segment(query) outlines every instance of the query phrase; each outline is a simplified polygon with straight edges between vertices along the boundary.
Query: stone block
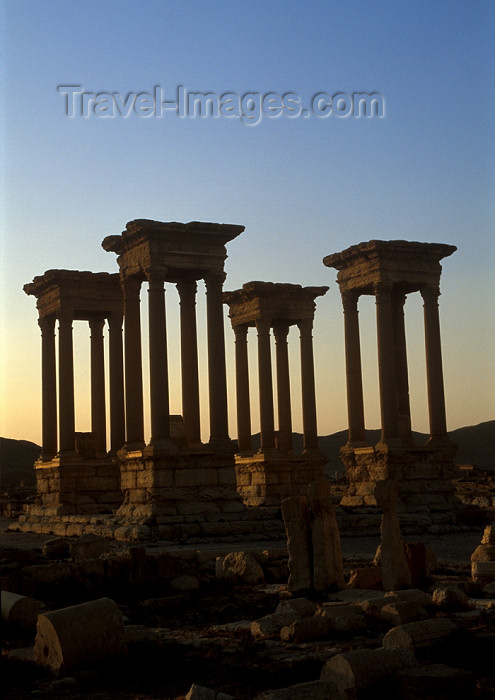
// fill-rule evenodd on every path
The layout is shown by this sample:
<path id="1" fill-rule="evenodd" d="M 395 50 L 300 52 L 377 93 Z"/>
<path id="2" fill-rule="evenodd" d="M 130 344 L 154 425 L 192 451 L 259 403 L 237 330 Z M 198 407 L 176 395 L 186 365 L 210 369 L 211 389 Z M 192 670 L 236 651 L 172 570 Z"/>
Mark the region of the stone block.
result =
<path id="1" fill-rule="evenodd" d="M 253 555 L 247 552 L 232 552 L 224 556 L 216 558 L 215 570 L 216 576 L 219 581 L 230 583 L 236 583 L 254 585 L 264 582 L 264 575 L 262 569 Z"/>
<path id="2" fill-rule="evenodd" d="M 235 486 L 236 482 L 236 476 L 234 468 L 221 468 L 217 470 L 218 478 L 218 483 L 221 485 L 230 485 Z"/>
<path id="3" fill-rule="evenodd" d="M 298 618 L 297 613 L 291 612 L 287 612 L 283 613 L 275 613 L 263 617 L 251 623 L 251 634 L 256 640 L 260 640 L 279 636 L 282 628 L 289 625 Z"/>
<path id="4" fill-rule="evenodd" d="M 188 469 L 184 469 L 176 470 L 174 476 L 175 485 L 178 487 L 187 486 L 185 487 L 208 486 L 215 486 L 218 482 L 218 474 L 216 469 L 203 469 L 192 468 Z"/>

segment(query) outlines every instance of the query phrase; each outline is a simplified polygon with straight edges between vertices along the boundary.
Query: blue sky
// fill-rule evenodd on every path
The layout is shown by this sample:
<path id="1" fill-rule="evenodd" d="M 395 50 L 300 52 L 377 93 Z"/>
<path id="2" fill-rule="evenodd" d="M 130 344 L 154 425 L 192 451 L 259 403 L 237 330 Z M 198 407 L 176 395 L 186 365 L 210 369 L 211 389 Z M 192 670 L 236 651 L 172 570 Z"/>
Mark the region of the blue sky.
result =
<path id="1" fill-rule="evenodd" d="M 440 302 L 448 423 L 451 429 L 493 418 L 495 379 L 493 367 L 495 303 L 493 213 L 494 11 L 492 2 L 281 2 L 161 1 L 76 2 L 7 0 L 2 7 L 2 152 L 3 156 L 1 252 L 3 409 L 0 435 L 40 441 L 40 342 L 34 299 L 23 294 L 22 285 L 51 267 L 116 271 L 115 258 L 100 247 L 104 236 L 121 232 L 127 221 L 137 218 L 216 221 L 246 225 L 246 231 L 228 247 L 226 290 L 254 279 L 331 286 L 318 304 L 314 335 L 320 434 L 346 428 L 342 313 L 335 272 L 322 266 L 321 257 L 373 238 L 443 242 L 457 245 L 458 251 L 445 261 Z M 181 118 L 169 111 L 163 117 L 67 118 L 58 85 L 80 85 L 84 91 L 126 94 L 152 91 L 157 84 L 171 100 L 180 84 L 192 92 L 297 94 L 306 107 L 316 93 L 378 92 L 385 98 L 384 118 L 263 117 L 256 126 L 225 118 Z M 406 305 L 413 427 L 427 431 L 421 304 L 414 294 Z M 373 300 L 360 303 L 367 426 L 379 426 Z M 88 332 L 76 323 L 76 430 L 89 430 L 87 383 Z M 300 429 L 296 337 L 291 334 L 295 429 Z M 181 411 L 176 395 L 176 346 L 170 348 L 173 410 Z M 231 330 L 226 326 L 232 419 L 234 415 Z M 168 311 L 173 322 L 176 304 L 173 290 L 168 295 Z"/>

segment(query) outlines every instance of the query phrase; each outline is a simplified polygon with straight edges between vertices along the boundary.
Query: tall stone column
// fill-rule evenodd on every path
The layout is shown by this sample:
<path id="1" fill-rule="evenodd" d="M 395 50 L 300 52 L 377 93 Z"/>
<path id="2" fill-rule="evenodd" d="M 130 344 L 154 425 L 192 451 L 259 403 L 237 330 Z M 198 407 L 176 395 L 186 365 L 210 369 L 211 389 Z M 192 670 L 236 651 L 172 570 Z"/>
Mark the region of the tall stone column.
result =
<path id="1" fill-rule="evenodd" d="M 124 308 L 124 342 L 125 364 L 125 403 L 126 425 L 126 448 L 130 451 L 144 448 L 143 392 L 140 308 L 140 293 L 141 281 L 135 278 L 126 278 L 123 282 Z"/>
<path id="2" fill-rule="evenodd" d="M 395 361 L 392 304 L 391 298 L 392 286 L 385 284 L 377 284 L 375 288 L 378 350 L 379 378 L 381 414 L 381 442 L 390 444 L 397 442 L 399 433 L 398 426 L 398 412 Z"/>
<path id="3" fill-rule="evenodd" d="M 111 452 L 115 453 L 124 446 L 125 440 L 124 384 L 123 373 L 123 345 L 122 332 L 123 314 L 112 314 L 108 317 L 109 335 L 109 368 L 110 390 L 110 446 Z"/>
<path id="4" fill-rule="evenodd" d="M 150 373 L 151 440 L 151 444 L 157 446 L 169 445 L 170 441 L 169 389 L 168 380 L 167 349 L 164 281 L 165 271 L 151 271 L 148 275 L 149 347 Z"/>
<path id="5" fill-rule="evenodd" d="M 201 441 L 198 360 L 196 315 L 196 298 L 197 284 L 195 279 L 185 279 L 176 283 L 180 299 L 181 360 L 182 402 L 182 408 L 187 442 L 189 446 L 199 445 Z"/>
<path id="6" fill-rule="evenodd" d="M 208 370 L 209 388 L 210 436 L 210 444 L 213 448 L 230 449 L 230 439 L 228 433 L 228 417 L 226 371 L 223 302 L 223 284 L 226 276 L 223 271 L 209 272 L 205 278 L 206 292 L 207 320 Z"/>
<path id="7" fill-rule="evenodd" d="M 410 444 L 412 441 L 408 373 L 407 350 L 404 315 L 404 306 L 406 299 L 406 295 L 397 292 L 392 295 L 392 307 L 395 347 L 395 361 L 397 390 L 399 433 L 402 440 L 405 444 Z"/>
<path id="8" fill-rule="evenodd" d="M 289 322 L 280 321 L 273 324 L 273 329 L 276 345 L 277 398 L 278 408 L 278 435 L 277 446 L 280 451 L 285 453 L 291 451 L 293 447 L 292 434 L 292 425 L 291 406 L 288 346 L 287 340 L 289 331 Z"/>
<path id="9" fill-rule="evenodd" d="M 302 396 L 303 432 L 303 443 L 305 452 L 313 451 L 318 449 L 316 407 L 316 395 L 315 388 L 313 348 L 312 335 L 313 323 L 312 319 L 306 319 L 298 322 L 300 333 L 301 380 Z"/>
<path id="10" fill-rule="evenodd" d="M 342 297 L 344 319 L 347 402 L 349 432 L 348 439 L 351 446 L 363 446 L 367 444 L 366 440 L 364 410 L 360 340 L 358 312 L 358 294 L 354 292 L 343 292 Z"/>
<path id="11" fill-rule="evenodd" d="M 430 440 L 447 438 L 444 389 L 441 346 L 439 315 L 438 308 L 438 299 L 440 292 L 438 288 L 426 287 L 421 290 L 424 303 L 425 342 L 429 413 L 430 425 Z"/>
<path id="12" fill-rule="evenodd" d="M 257 319 L 256 326 L 258 338 L 258 365 L 259 387 L 260 423 L 260 451 L 273 450 L 275 446 L 273 391 L 271 356 L 270 329 L 271 325 L 269 320 L 263 319 Z"/>
<path id="13" fill-rule="evenodd" d="M 92 432 L 96 435 L 95 448 L 97 456 L 103 456 L 106 452 L 106 414 L 105 391 L 104 356 L 103 329 L 105 321 L 104 318 L 93 318 L 89 320 L 90 333 L 91 397 L 91 426 Z"/>
<path id="14" fill-rule="evenodd" d="M 75 455 L 75 418 L 74 395 L 73 350 L 72 321 L 73 323 L 72 313 L 64 312 L 59 315 L 59 433 L 60 437 L 59 448 L 59 456 L 70 455 Z"/>
<path id="15" fill-rule="evenodd" d="M 55 455 L 57 451 L 57 405 L 56 372 L 55 331 L 55 315 L 52 314 L 38 318 L 38 323 L 40 327 L 42 336 L 42 459 L 49 462 Z"/>
<path id="16" fill-rule="evenodd" d="M 248 347 L 247 341 L 248 329 L 248 325 L 238 325 L 234 327 L 235 339 L 236 388 L 237 419 L 238 439 L 238 445 L 239 453 L 252 454 L 251 423 L 249 382 Z"/>

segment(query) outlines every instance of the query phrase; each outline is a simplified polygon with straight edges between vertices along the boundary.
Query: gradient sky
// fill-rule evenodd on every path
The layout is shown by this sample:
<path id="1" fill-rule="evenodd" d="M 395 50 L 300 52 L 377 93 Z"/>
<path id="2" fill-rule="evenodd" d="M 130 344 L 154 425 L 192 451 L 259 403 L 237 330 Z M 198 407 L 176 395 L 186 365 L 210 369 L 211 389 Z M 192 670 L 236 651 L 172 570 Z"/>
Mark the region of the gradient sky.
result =
<path id="1" fill-rule="evenodd" d="M 120 233 L 129 219 L 146 218 L 170 221 L 204 220 L 246 225 L 245 233 L 228 245 L 226 290 L 255 279 L 331 287 L 326 296 L 318 301 L 314 338 L 320 435 L 347 427 L 342 312 L 335 271 L 322 265 L 322 257 L 369 239 L 402 239 L 455 244 L 459 250 L 443 264 L 440 305 L 448 427 L 452 429 L 494 418 L 495 305 L 493 211 L 494 165 L 494 6 L 491 1 L 385 2 L 208 1 L 113 1 L 5 0 L 2 5 L 2 120 L 1 345 L 2 405 L 1 436 L 41 441 L 40 337 L 34 298 L 24 295 L 22 285 L 51 268 L 117 272 L 115 258 L 99 245 L 106 235 Z M 164 117 L 68 118 L 58 85 L 80 85 L 87 92 L 127 93 L 151 92 L 160 85 L 167 100 L 174 100 L 178 84 L 192 92 L 297 94 L 307 107 L 315 93 L 379 92 L 385 99 L 384 118 L 265 117 L 254 127 L 233 118 L 181 118 L 169 111 Z M 413 429 L 428 431 L 421 300 L 418 294 L 409 297 L 406 307 Z M 365 297 L 360 303 L 367 428 L 379 427 L 374 300 Z M 85 324 L 75 323 L 76 430 L 90 430 L 88 384 L 89 333 Z M 168 291 L 172 411 L 180 413 L 175 291 Z M 289 334 L 293 375 L 294 429 L 300 430 L 297 335 Z M 226 322 L 232 436 L 236 434 L 231 328 Z M 204 298 L 198 297 L 200 334 L 204 332 Z M 200 340 L 201 376 L 205 377 L 204 339 Z M 255 340 L 250 334 L 250 350 L 254 364 Z M 202 423 L 207 437 L 205 398 Z M 253 375 L 253 405 L 257 396 Z"/>

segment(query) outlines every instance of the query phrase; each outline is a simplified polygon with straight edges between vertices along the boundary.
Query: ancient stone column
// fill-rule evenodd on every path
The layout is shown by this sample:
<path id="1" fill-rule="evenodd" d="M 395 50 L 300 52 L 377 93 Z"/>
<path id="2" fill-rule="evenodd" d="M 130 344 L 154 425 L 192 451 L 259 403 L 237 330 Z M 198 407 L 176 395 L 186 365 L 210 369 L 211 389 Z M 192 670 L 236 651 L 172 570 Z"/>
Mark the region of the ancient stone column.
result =
<path id="1" fill-rule="evenodd" d="M 91 426 L 92 432 L 96 435 L 95 444 L 95 448 L 97 456 L 103 456 L 106 452 L 106 416 L 105 393 L 104 352 L 103 330 L 105 319 L 101 318 L 93 318 L 89 320 L 89 325 L 91 333 L 90 338 L 91 392 Z"/>
<path id="2" fill-rule="evenodd" d="M 180 299 L 181 358 L 182 406 L 186 437 L 188 445 L 192 446 L 201 444 L 198 360 L 196 315 L 196 298 L 197 284 L 194 279 L 183 279 L 176 284 Z"/>
<path id="3" fill-rule="evenodd" d="M 248 347 L 247 341 L 248 329 L 248 325 L 238 325 L 234 327 L 235 339 L 236 388 L 238 447 L 239 453 L 252 453 L 250 403 L 249 382 Z"/>
<path id="4" fill-rule="evenodd" d="M 408 374 L 407 352 L 404 317 L 404 306 L 406 299 L 405 294 L 395 292 L 392 296 L 392 306 L 393 324 L 395 347 L 394 346 L 395 359 L 398 411 L 399 433 L 401 438 L 406 445 L 412 443 Z"/>
<path id="5" fill-rule="evenodd" d="M 59 315 L 59 405 L 59 433 L 60 437 L 59 450 L 59 455 L 75 455 L 75 418 L 74 395 L 73 350 L 72 322 L 73 322 L 72 314 L 66 312 Z"/>
<path id="6" fill-rule="evenodd" d="M 381 432 L 381 441 L 385 443 L 398 440 L 398 414 L 396 380 L 393 324 L 391 294 L 392 290 L 391 285 L 377 284 L 374 289 L 376 300 L 377 333 L 381 416 L 382 427 Z"/>
<path id="7" fill-rule="evenodd" d="M 210 427 L 210 443 L 213 447 L 226 448 L 230 446 L 230 439 L 228 433 L 228 420 L 226 370 L 223 305 L 223 284 L 226 276 L 223 271 L 209 272 L 205 278 L 206 290 L 207 322 L 208 365 L 209 393 Z"/>
<path id="8" fill-rule="evenodd" d="M 38 323 L 40 327 L 42 336 L 42 459 L 47 462 L 54 457 L 57 451 L 57 400 L 56 377 L 55 332 L 55 315 L 52 314 L 39 318 Z"/>
<path id="9" fill-rule="evenodd" d="M 280 451 L 285 453 L 292 450 L 293 446 L 292 437 L 292 429 L 291 406 L 289 364 L 287 339 L 289 331 L 289 322 L 279 321 L 273 324 L 273 329 L 276 345 L 277 398 L 278 406 L 278 433 L 277 446 Z"/>
<path id="10" fill-rule="evenodd" d="M 164 278 L 165 271 L 153 271 L 148 274 L 149 348 L 150 370 L 150 397 L 151 419 L 151 444 L 155 445 L 170 441 L 169 392 L 168 377 L 166 328 Z"/>
<path id="11" fill-rule="evenodd" d="M 298 322 L 300 334 L 301 376 L 302 398 L 303 430 L 303 441 L 304 451 L 318 450 L 317 432 L 316 403 L 312 334 L 313 322 L 311 318 Z"/>
<path id="12" fill-rule="evenodd" d="M 272 371 L 271 361 L 270 320 L 266 319 L 257 319 L 256 324 L 258 343 L 258 366 L 259 388 L 260 422 L 260 451 L 273 450 L 275 446 L 274 419 Z"/>
<path id="13" fill-rule="evenodd" d="M 358 299 L 359 295 L 355 292 L 343 292 L 342 297 L 344 316 L 345 349 L 348 422 L 349 428 L 348 439 L 351 446 L 362 446 L 366 445 L 362 375 L 358 310 Z"/>
<path id="14" fill-rule="evenodd" d="M 424 318 L 426 361 L 430 431 L 430 439 L 445 439 L 447 433 L 442 362 L 440 328 L 438 308 L 438 299 L 440 292 L 438 287 L 424 287 L 421 291 L 424 303 Z"/>
<path id="15" fill-rule="evenodd" d="M 109 335 L 109 368 L 110 390 L 110 450 L 115 453 L 124 446 L 125 438 L 124 384 L 123 375 L 123 351 L 122 332 L 123 314 L 112 314 L 108 317 Z"/>
<path id="16" fill-rule="evenodd" d="M 124 310 L 125 391 L 126 439 L 127 449 L 141 449 L 144 445 L 143 396 L 142 361 L 141 350 L 140 294 L 141 281 L 134 278 L 126 278 L 123 282 Z"/>

